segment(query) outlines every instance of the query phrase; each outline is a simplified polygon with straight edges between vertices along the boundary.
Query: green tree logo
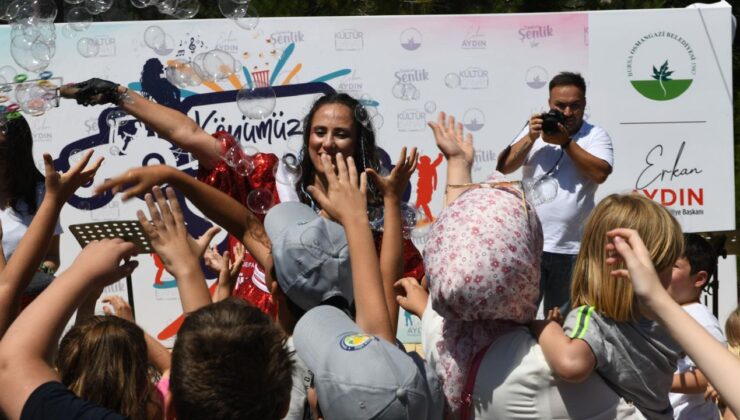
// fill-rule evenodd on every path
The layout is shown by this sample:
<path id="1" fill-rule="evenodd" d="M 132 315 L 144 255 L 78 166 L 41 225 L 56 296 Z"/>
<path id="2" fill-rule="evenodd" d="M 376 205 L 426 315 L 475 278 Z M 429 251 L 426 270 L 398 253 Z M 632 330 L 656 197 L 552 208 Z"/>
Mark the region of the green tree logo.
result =
<path id="1" fill-rule="evenodd" d="M 652 69 L 653 71 L 651 76 L 653 80 L 632 80 L 631 83 L 639 93 L 650 99 L 658 101 L 664 101 L 673 99 L 684 93 L 692 83 L 693 79 L 671 79 L 674 71 L 670 70 L 668 60 L 665 60 L 663 64 L 658 69 L 653 64 Z"/>
<path id="2" fill-rule="evenodd" d="M 658 71 L 653 65 L 653 73 L 652 77 L 659 82 L 659 83 L 664 95 L 664 97 L 667 96 L 667 92 L 665 88 L 664 81 L 671 81 L 670 76 L 674 72 L 668 70 L 668 61 L 667 59 Z"/>

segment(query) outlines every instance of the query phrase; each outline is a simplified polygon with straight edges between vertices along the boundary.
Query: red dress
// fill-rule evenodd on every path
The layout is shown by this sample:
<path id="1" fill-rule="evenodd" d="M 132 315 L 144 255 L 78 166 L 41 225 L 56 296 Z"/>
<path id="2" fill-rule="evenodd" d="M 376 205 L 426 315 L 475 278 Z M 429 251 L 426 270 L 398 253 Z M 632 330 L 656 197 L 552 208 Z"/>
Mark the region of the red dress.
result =
<path id="1" fill-rule="evenodd" d="M 248 176 L 242 176 L 237 173 L 223 161 L 219 162 L 214 168 L 205 168 L 201 166 L 198 171 L 197 179 L 227 194 L 247 207 L 248 193 L 257 188 L 265 188 L 273 194 L 275 204 L 280 203 L 273 169 L 278 161 L 277 155 L 266 153 L 259 153 L 251 157 L 255 168 Z M 245 251 L 245 257 L 240 276 L 236 284 L 233 294 L 253 304 L 272 317 L 276 316 L 276 306 L 265 283 L 264 270 L 249 253 Z M 409 239 L 404 239 L 404 277 L 413 277 L 420 281 L 424 274 L 423 260 L 419 252 Z M 213 135 L 222 143 L 222 149 L 226 150 L 235 144 L 235 140 L 226 133 L 220 132 Z M 374 233 L 376 248 L 379 254 L 382 240 L 382 233 Z M 234 245 L 241 239 L 229 235 L 229 248 L 232 255 Z M 264 214 L 255 215 L 263 222 Z"/>

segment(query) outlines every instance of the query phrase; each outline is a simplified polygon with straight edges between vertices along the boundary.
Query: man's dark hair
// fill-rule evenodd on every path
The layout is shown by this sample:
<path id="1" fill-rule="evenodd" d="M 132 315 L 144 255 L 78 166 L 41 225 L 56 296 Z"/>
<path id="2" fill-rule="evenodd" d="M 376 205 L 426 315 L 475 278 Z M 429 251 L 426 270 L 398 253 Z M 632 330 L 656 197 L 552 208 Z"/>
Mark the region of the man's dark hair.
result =
<path id="1" fill-rule="evenodd" d="M 571 72 L 562 72 L 552 78 L 549 84 L 549 92 L 556 87 L 565 86 L 575 86 L 579 88 L 582 92 L 584 97 L 586 96 L 586 84 L 584 79 L 579 73 Z"/>
<path id="2" fill-rule="evenodd" d="M 684 236 L 685 249 L 683 257 L 687 259 L 691 267 L 690 274 L 695 274 L 701 271 L 706 271 L 709 279 L 713 276 L 717 263 L 717 254 L 711 244 L 705 239 L 699 235 L 692 233 L 685 233 Z"/>
<path id="3" fill-rule="evenodd" d="M 173 350 L 170 386 L 176 415 L 179 420 L 204 419 L 280 419 L 290 400 L 293 364 L 290 353 L 286 347 L 286 337 L 264 313 L 243 301 L 235 298 L 231 298 L 200 309 L 187 316 L 180 330 Z"/>

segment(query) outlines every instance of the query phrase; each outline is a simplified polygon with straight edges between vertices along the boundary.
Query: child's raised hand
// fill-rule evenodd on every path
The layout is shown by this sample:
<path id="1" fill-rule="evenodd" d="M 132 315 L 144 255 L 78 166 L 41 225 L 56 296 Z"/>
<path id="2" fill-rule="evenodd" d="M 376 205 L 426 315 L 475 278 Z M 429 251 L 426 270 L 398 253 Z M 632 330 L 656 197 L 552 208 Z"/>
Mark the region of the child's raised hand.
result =
<path id="1" fill-rule="evenodd" d="M 217 226 L 212 226 L 196 240 L 192 236 L 188 235 L 188 241 L 190 245 L 191 250 L 199 259 L 209 248 L 210 242 L 213 240 L 214 236 L 220 232 L 221 228 Z"/>
<path id="2" fill-rule="evenodd" d="M 138 262 L 128 259 L 136 253 L 135 244 L 123 240 L 119 238 L 113 239 L 104 239 L 100 241 L 94 241 L 87 245 L 80 253 L 75 260 L 70 269 L 78 273 L 94 280 L 92 287 L 103 287 L 113 283 L 118 280 L 131 274 L 138 265 Z"/>
<path id="3" fill-rule="evenodd" d="M 177 277 L 177 268 L 182 267 L 190 267 L 191 260 L 197 260 L 191 249 L 188 239 L 189 235 L 186 229 L 183 215 L 173 189 L 169 188 L 166 192 L 167 199 L 159 187 L 153 187 L 153 194 L 146 194 L 145 199 L 151 219 L 151 221 L 147 220 L 142 210 L 137 211 L 137 216 L 154 249 L 164 264 L 166 270 Z"/>
<path id="4" fill-rule="evenodd" d="M 337 153 L 335 157 L 337 173 L 334 173 L 330 156 L 325 154 L 320 157 L 327 180 L 326 193 L 313 186 L 309 186 L 308 191 L 324 211 L 333 219 L 343 225 L 352 220 L 367 218 L 367 203 L 366 199 L 367 185 L 366 172 L 358 175 L 354 160 L 351 156 L 345 159 L 341 153 Z"/>
<path id="5" fill-rule="evenodd" d="M 444 112 L 440 112 L 438 118 L 438 122 L 428 122 L 429 127 L 431 128 L 434 134 L 436 143 L 439 149 L 444 155 L 448 162 L 452 160 L 459 160 L 463 161 L 469 165 L 472 165 L 474 161 L 474 151 L 472 134 L 468 133 L 464 135 L 464 128 L 462 123 L 456 123 L 454 116 L 447 117 Z"/>
<path id="6" fill-rule="evenodd" d="M 397 289 L 402 287 L 403 293 L 396 296 L 399 304 L 402 308 L 420 318 L 421 318 L 426 308 L 428 300 L 428 293 L 418 282 L 414 277 L 406 277 L 397 281 L 394 285 Z"/>
<path id="7" fill-rule="evenodd" d="M 614 265 L 621 261 L 625 263 L 627 269 L 616 269 L 612 271 L 611 275 L 628 279 L 632 282 L 635 294 L 642 299 L 647 298 L 655 293 L 664 290 L 659 280 L 649 253 L 638 233 L 631 229 L 620 228 L 609 231 L 607 235 L 612 241 L 605 247 L 610 256 L 606 259 L 607 264 Z"/>
<path id="8" fill-rule="evenodd" d="M 168 181 L 168 172 L 172 169 L 166 165 L 153 165 L 149 166 L 129 169 L 126 173 L 105 181 L 104 183 L 95 187 L 95 193 L 99 194 L 110 189 L 114 195 L 119 192 L 122 192 L 122 200 L 126 201 L 136 196 L 150 191 L 156 186 L 162 185 Z"/>
<path id="9" fill-rule="evenodd" d="M 103 306 L 103 310 L 106 315 L 115 316 L 127 320 L 131 322 L 135 322 L 132 309 L 128 303 L 119 296 L 112 295 L 110 296 L 106 296 L 102 301 L 105 305 Z"/>
<path id="10" fill-rule="evenodd" d="M 403 146 L 398 161 L 388 176 L 384 177 L 371 168 L 367 168 L 366 171 L 371 177 L 386 198 L 391 198 L 400 199 L 407 187 L 410 177 L 416 169 L 418 161 L 418 153 L 416 147 L 412 148 L 408 158 L 406 154 L 407 149 Z"/>
<path id="11" fill-rule="evenodd" d="M 89 150 L 83 156 L 81 160 L 74 165 L 66 172 L 60 173 L 55 170 L 51 156 L 48 153 L 43 155 L 45 171 L 45 184 L 46 194 L 51 194 L 60 204 L 66 202 L 69 198 L 79 187 L 92 181 L 104 158 L 100 157 L 88 168 L 88 164 L 93 154 L 93 150 Z"/>

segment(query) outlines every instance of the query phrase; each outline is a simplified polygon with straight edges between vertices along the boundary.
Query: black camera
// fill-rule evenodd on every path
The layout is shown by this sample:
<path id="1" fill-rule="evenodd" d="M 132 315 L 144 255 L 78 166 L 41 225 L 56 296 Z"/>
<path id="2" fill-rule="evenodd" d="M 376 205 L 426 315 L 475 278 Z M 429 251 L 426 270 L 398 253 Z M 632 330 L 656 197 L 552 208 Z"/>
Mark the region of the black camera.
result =
<path id="1" fill-rule="evenodd" d="M 558 124 L 565 126 L 566 122 L 566 118 L 562 112 L 556 109 L 552 109 L 549 111 L 541 115 L 542 121 L 542 130 L 544 134 L 551 135 L 558 134 L 560 131 L 558 127 Z"/>

